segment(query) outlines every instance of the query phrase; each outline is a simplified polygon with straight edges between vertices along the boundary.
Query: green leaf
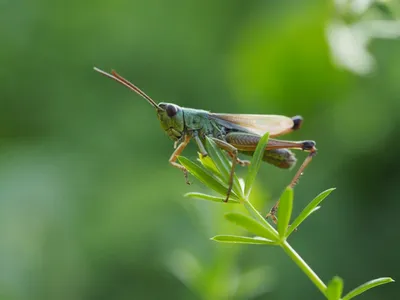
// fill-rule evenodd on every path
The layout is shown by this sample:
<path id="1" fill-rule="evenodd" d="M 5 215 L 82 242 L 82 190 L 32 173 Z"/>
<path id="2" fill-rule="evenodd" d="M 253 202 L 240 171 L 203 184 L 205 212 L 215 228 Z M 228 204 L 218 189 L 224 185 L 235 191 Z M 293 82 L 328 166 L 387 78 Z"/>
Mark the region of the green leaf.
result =
<path id="1" fill-rule="evenodd" d="M 292 212 L 293 204 L 293 189 L 289 187 L 287 188 L 286 188 L 281 197 L 279 201 L 278 220 L 277 228 L 280 236 L 283 240 L 286 236 L 286 232 L 288 232 L 288 228 Z"/>
<path id="2" fill-rule="evenodd" d="M 266 133 L 260 140 L 253 155 L 249 169 L 248 175 L 247 175 L 245 183 L 245 197 L 248 198 L 250 193 L 257 174 L 260 167 L 264 152 L 268 142 L 269 134 L 270 133 Z"/>
<path id="3" fill-rule="evenodd" d="M 359 295 L 372 288 L 385 284 L 390 283 L 395 281 L 392 278 L 388 277 L 382 277 L 384 278 L 380 278 L 369 281 L 358 287 L 349 292 L 348 294 L 344 296 L 342 300 L 349 300 Z"/>
<path id="4" fill-rule="evenodd" d="M 343 290 L 343 281 L 340 277 L 336 276 L 329 282 L 326 292 L 326 296 L 328 299 L 329 300 L 340 300 Z"/>
<path id="5" fill-rule="evenodd" d="M 212 139 L 206 136 L 206 149 L 210 157 L 219 171 L 222 175 L 226 182 L 228 181 L 231 167 L 228 160 L 227 159 Z"/>
<path id="6" fill-rule="evenodd" d="M 270 229 L 266 227 L 262 224 L 258 222 L 254 219 L 248 216 L 244 215 L 240 213 L 236 213 L 232 212 L 233 213 L 229 213 L 225 214 L 225 218 L 229 221 L 236 224 L 237 225 L 258 236 L 260 236 L 272 241 L 277 242 L 277 238 L 275 234 Z"/>
<path id="7" fill-rule="evenodd" d="M 178 158 L 181 164 L 195 177 L 204 184 L 215 191 L 222 195 L 226 195 L 227 193 L 227 186 L 224 184 L 220 182 L 220 180 L 209 172 L 185 157 L 180 156 Z M 238 196 L 232 191 L 231 195 L 232 199 L 237 200 L 239 200 Z"/>
<path id="8" fill-rule="evenodd" d="M 201 193 L 193 192 L 189 192 L 191 193 L 187 193 L 184 195 L 185 197 L 194 198 L 198 199 L 211 201 L 221 203 L 225 200 L 225 197 L 219 197 Z M 228 203 L 235 203 L 233 204 L 240 203 L 240 202 L 236 200 L 230 198 L 228 201 Z"/>
<path id="9" fill-rule="evenodd" d="M 211 239 L 218 242 L 227 243 L 232 243 L 249 244 L 270 245 L 277 245 L 277 243 L 271 240 L 263 238 L 264 237 L 246 237 L 242 236 L 226 235 L 218 235 L 211 238 Z"/>
<path id="10" fill-rule="evenodd" d="M 202 154 L 200 153 L 198 153 L 199 158 L 198 159 L 198 160 L 206 169 L 212 173 L 217 174 L 220 179 L 222 179 L 222 176 L 217 168 L 214 163 L 212 159 L 208 156 L 202 157 Z"/>
<path id="11" fill-rule="evenodd" d="M 206 149 L 209 155 L 222 176 L 222 177 L 228 185 L 231 169 L 232 167 L 227 157 L 211 138 L 206 136 Z M 233 184 L 232 188 L 234 192 L 238 195 L 242 195 L 242 190 L 238 178 L 234 173 L 233 180 Z"/>
<path id="12" fill-rule="evenodd" d="M 317 207 L 331 192 L 335 190 L 335 188 L 331 188 L 321 193 L 312 200 L 303 210 L 300 214 L 293 222 L 289 228 L 287 232 L 287 236 L 288 236 L 298 227 L 299 227 L 302 222 L 314 212 L 320 208 L 318 207 L 317 209 Z"/>

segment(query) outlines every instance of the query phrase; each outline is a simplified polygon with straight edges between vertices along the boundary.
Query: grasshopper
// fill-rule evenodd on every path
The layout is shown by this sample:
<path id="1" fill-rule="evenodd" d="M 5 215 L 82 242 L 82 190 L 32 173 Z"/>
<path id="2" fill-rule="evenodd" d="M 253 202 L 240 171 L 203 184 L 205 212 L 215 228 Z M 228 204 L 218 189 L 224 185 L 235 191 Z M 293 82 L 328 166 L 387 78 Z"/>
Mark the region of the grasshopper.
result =
<path id="1" fill-rule="evenodd" d="M 301 116 L 289 117 L 277 115 L 243 114 L 227 114 L 213 113 L 203 110 L 181 107 L 175 104 L 162 102 L 158 104 L 140 89 L 114 71 L 110 74 L 95 67 L 94 70 L 120 83 L 143 97 L 148 103 L 154 107 L 162 127 L 167 134 L 174 142 L 175 149 L 168 161 L 171 165 L 183 171 L 186 183 L 190 184 L 188 180 L 188 173 L 186 169 L 175 161 L 192 139 L 195 141 L 202 156 L 208 156 L 204 145 L 205 137 L 209 137 L 215 142 L 217 146 L 226 151 L 232 159 L 232 163 L 225 202 L 227 202 L 232 191 L 233 179 L 236 165 L 248 165 L 249 161 L 240 160 L 237 154 L 253 155 L 257 145 L 262 135 L 269 131 L 270 137 L 277 137 L 291 132 L 300 128 L 303 121 Z M 293 188 L 297 183 L 304 170 L 316 154 L 315 142 L 310 140 L 300 141 L 288 141 L 273 139 L 269 139 L 262 160 L 283 169 L 289 169 L 297 162 L 294 154 L 288 149 L 296 149 L 310 152 L 290 182 L 289 187 Z M 274 218 L 280 201 L 278 201 L 273 207 L 268 215 Z"/>

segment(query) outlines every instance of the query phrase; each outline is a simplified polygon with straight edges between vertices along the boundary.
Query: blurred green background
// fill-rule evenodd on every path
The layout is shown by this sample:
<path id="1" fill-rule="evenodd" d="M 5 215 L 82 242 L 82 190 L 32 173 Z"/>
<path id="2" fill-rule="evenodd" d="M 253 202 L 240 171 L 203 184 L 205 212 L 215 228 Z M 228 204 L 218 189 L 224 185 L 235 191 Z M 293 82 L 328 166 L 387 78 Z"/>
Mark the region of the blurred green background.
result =
<path id="1" fill-rule="evenodd" d="M 208 238 L 216 234 L 233 233 L 232 228 L 223 221 L 223 213 L 233 207 L 186 199 L 182 195 L 189 191 L 206 191 L 198 182 L 186 187 L 181 172 L 169 166 L 168 159 L 173 150 L 173 143 L 161 130 L 154 111 L 142 98 L 93 71 L 93 66 L 117 71 L 140 87 L 156 100 L 217 112 L 301 115 L 305 118 L 303 129 L 284 138 L 317 140 L 319 154 L 306 171 L 295 191 L 295 213 L 299 212 L 316 194 L 330 187 L 338 188 L 323 204 L 322 209 L 307 221 L 291 239 L 292 245 L 326 282 L 336 274 L 344 278 L 346 291 L 368 280 L 382 276 L 400 277 L 400 200 L 400 162 L 398 158 L 400 119 L 400 41 L 393 38 L 399 35 L 400 6 L 398 2 L 293 0 L 277 1 L 246 0 L 214 1 L 155 0 L 143 1 L 98 1 L 0 0 L 0 299 L 322 299 L 320 293 L 279 248 L 219 245 Z M 254 196 L 260 210 L 267 212 L 296 171 L 281 170 L 263 163 Z M 360 299 L 398 299 L 397 283 L 366 292 Z M 184 152 L 187 157 L 196 158 L 194 143 Z M 297 157 L 302 160 L 306 154 L 299 152 Z"/>

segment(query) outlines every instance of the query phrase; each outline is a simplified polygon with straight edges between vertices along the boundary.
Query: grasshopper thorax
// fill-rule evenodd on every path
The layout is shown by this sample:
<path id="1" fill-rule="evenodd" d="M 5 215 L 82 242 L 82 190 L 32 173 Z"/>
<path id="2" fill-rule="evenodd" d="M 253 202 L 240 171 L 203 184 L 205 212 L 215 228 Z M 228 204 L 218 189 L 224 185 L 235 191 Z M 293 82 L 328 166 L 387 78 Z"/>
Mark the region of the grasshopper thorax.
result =
<path id="1" fill-rule="evenodd" d="M 170 103 L 159 103 L 158 105 L 161 109 L 157 111 L 158 119 L 160 120 L 161 126 L 168 135 L 172 140 L 178 140 L 182 137 L 184 130 L 185 125 L 184 122 L 184 117 L 182 108 L 177 105 Z"/>

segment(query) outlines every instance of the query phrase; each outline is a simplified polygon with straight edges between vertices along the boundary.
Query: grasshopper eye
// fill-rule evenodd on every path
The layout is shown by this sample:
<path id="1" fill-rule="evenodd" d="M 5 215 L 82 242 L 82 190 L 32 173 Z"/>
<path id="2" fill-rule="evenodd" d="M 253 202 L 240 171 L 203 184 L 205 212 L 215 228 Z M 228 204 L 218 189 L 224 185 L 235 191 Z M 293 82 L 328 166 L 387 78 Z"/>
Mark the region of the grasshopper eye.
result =
<path id="1" fill-rule="evenodd" d="M 178 108 L 174 105 L 167 105 L 166 107 L 166 111 L 168 116 L 171 117 L 175 116 L 177 114 Z"/>

